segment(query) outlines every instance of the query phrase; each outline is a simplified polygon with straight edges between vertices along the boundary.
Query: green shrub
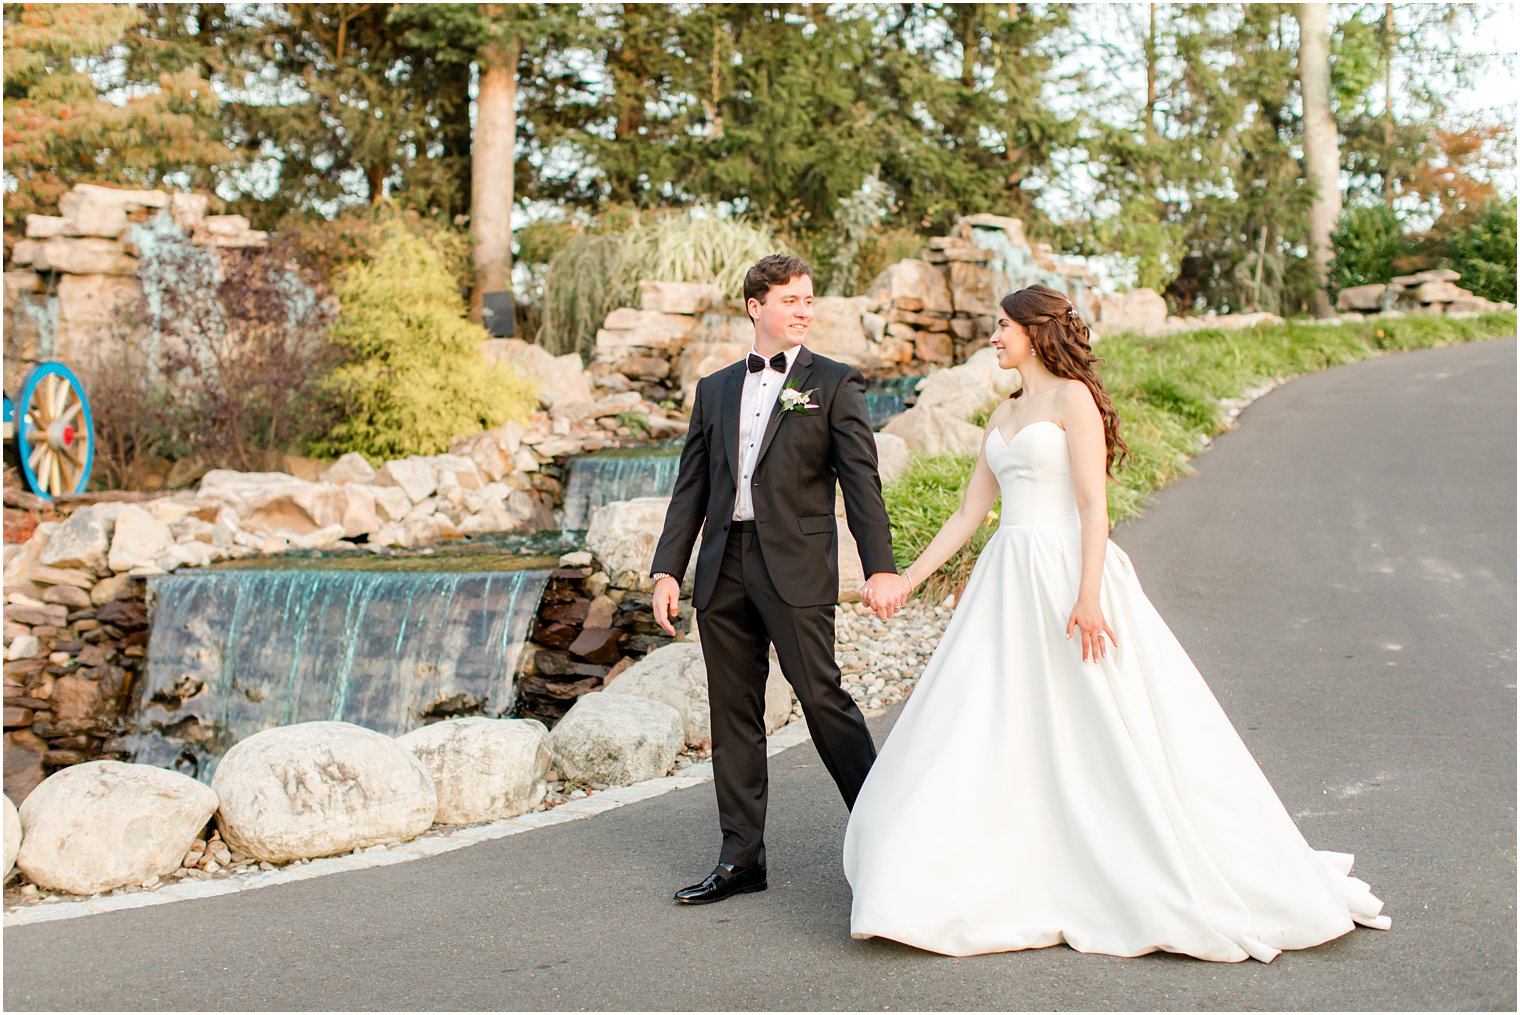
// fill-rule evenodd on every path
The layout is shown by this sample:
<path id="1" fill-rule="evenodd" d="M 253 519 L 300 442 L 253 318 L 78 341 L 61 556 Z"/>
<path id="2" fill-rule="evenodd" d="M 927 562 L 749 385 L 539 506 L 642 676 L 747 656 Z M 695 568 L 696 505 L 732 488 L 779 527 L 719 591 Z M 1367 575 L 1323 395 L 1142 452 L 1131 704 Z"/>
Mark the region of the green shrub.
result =
<path id="1" fill-rule="evenodd" d="M 342 410 L 342 420 L 311 447 L 319 455 L 337 455 L 355 450 L 375 460 L 444 452 L 453 438 L 527 416 L 536 405 L 535 385 L 503 366 L 486 362 L 481 345 L 489 333 L 466 319 L 464 305 L 445 254 L 430 239 L 397 223 L 389 226 L 370 260 L 353 264 L 341 271 L 335 290 L 341 309 L 332 337 L 345 354 L 344 362 L 326 376 L 325 387 Z"/>
<path id="2" fill-rule="evenodd" d="M 1267 381 L 1292 377 L 1363 359 L 1383 351 L 1402 351 L 1515 335 L 1517 315 L 1512 312 L 1460 319 L 1431 316 L 1379 318 L 1339 325 L 1294 322 L 1242 331 L 1207 330 L 1166 336 L 1113 335 L 1099 344 L 1101 377 L 1113 399 L 1130 454 L 1108 485 L 1108 508 L 1112 524 L 1139 513 L 1152 492 L 1190 471 L 1189 460 L 1209 438 L 1226 428 L 1219 400 L 1238 397 Z M 908 474 L 884 490 L 899 567 L 910 565 L 958 505 L 976 461 L 967 456 L 926 456 L 914 459 Z M 923 586 L 923 597 L 931 603 L 962 591 L 977 554 L 993 530 L 988 525 Z"/>
<path id="3" fill-rule="evenodd" d="M 1446 264 L 1461 274 L 1461 286 L 1490 301 L 1516 302 L 1517 266 L 1517 202 L 1513 197 L 1509 201 L 1491 200 L 1486 204 L 1476 220 L 1453 235 L 1449 240 Z"/>
<path id="4" fill-rule="evenodd" d="M 1330 284 L 1332 291 L 1365 284 L 1385 283 L 1399 273 L 1398 261 L 1414 251 L 1411 242 L 1405 237 L 1402 222 L 1393 209 L 1381 204 L 1346 208 L 1331 239 L 1333 254 L 1330 270 Z"/>

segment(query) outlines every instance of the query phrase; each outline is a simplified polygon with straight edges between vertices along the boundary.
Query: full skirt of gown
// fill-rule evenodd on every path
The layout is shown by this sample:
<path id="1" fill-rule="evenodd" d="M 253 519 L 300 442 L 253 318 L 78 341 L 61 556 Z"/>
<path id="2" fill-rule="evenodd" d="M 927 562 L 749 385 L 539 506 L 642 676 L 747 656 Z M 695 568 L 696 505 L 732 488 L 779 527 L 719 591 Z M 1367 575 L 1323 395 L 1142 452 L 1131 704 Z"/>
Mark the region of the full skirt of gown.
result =
<path id="1" fill-rule="evenodd" d="M 1101 591 L 1101 608 L 1118 641 L 1103 661 L 1083 662 L 1079 634 L 1068 640 L 1064 632 L 1080 581 L 1080 528 L 1069 493 L 1064 431 L 1053 426 L 1026 429 L 1010 444 L 990 435 L 987 455 L 1003 486 L 1005 518 L 981 554 L 952 620 L 885 744 L 850 815 L 843 864 L 853 891 L 852 936 L 884 938 L 957 957 L 1066 943 L 1078 951 L 1133 956 L 1160 950 L 1216 961 L 1271 960 L 1282 950 L 1309 948 L 1352 931 L 1354 925 L 1390 926 L 1369 886 L 1350 874 L 1352 856 L 1310 848 L 1194 665 L 1146 596 L 1124 551 L 1108 542 Z M 1037 493 L 1009 511 L 1011 495 Z"/>

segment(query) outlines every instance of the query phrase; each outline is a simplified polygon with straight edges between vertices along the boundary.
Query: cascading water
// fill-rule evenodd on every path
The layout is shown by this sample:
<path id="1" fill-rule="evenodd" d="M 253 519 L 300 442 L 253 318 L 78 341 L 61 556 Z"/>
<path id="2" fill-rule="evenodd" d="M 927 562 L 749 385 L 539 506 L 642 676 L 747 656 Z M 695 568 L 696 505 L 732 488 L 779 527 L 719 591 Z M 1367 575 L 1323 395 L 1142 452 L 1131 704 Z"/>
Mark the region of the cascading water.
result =
<path id="1" fill-rule="evenodd" d="M 152 626 L 146 672 L 135 695 L 125 741 L 135 761 L 174 768 L 208 781 L 221 755 L 236 742 L 261 729 L 313 720 L 343 720 L 396 736 L 437 717 L 459 714 L 505 715 L 514 706 L 517 659 L 555 559 L 463 556 L 452 558 L 371 558 L 360 571 L 351 559 L 302 560 L 279 567 L 221 567 L 152 578 L 149 591 Z"/>
<path id="2" fill-rule="evenodd" d="M 877 379 L 869 381 L 866 393 L 867 406 L 872 430 L 878 430 L 891 418 L 904 410 L 922 377 L 908 377 Z"/>
<path id="3" fill-rule="evenodd" d="M 679 464 L 680 442 L 653 448 L 593 453 L 571 459 L 562 510 L 562 529 L 581 530 L 587 528 L 592 510 L 607 503 L 654 496 L 669 496 L 674 484 Z"/>

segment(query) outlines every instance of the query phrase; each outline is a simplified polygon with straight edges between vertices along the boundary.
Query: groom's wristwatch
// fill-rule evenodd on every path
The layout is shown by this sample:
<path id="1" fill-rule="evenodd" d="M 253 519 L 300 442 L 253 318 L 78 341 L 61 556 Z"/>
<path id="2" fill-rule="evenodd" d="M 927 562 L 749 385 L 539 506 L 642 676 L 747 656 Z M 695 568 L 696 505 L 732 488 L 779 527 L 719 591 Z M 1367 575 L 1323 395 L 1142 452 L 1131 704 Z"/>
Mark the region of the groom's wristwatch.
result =
<path id="1" fill-rule="evenodd" d="M 674 578 L 674 576 L 670 574 L 662 572 L 656 572 L 651 575 L 652 582 L 656 584 L 663 578 Z"/>

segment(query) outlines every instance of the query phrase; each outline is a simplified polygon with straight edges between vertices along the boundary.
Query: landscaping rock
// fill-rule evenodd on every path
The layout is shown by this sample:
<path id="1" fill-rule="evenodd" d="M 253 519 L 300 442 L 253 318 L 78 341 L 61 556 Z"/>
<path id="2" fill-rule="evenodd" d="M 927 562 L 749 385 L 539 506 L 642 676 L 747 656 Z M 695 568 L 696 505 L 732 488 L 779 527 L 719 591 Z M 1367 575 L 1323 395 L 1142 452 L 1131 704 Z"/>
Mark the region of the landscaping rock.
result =
<path id="1" fill-rule="evenodd" d="M 912 454 L 906 441 L 897 435 L 883 432 L 874 433 L 878 457 L 878 471 L 883 485 L 893 483 L 906 472 L 911 462 Z"/>
<path id="2" fill-rule="evenodd" d="M 310 722 L 261 731 L 233 745 L 218 765 L 211 784 L 220 801 L 216 822 L 228 847 L 247 856 L 272 862 L 330 855 L 385 842 L 408 840 L 429 828 L 439 807 L 432 777 L 420 760 L 389 737 L 346 722 Z"/>
<path id="3" fill-rule="evenodd" d="M 1375 312 L 1380 309 L 1384 295 L 1388 287 L 1383 284 L 1368 284 L 1341 289 L 1337 294 L 1336 309 L 1342 311 Z"/>
<path id="4" fill-rule="evenodd" d="M 676 709 L 682 718 L 684 742 L 694 747 L 711 744 L 711 719 L 706 669 L 700 643 L 680 642 L 660 647 L 636 662 L 607 686 L 605 693 L 627 695 L 664 703 Z M 765 727 L 767 734 L 784 725 L 791 713 L 792 692 L 773 655 L 765 691 Z"/>
<path id="5" fill-rule="evenodd" d="M 654 497 L 612 503 L 592 509 L 585 545 L 602 563 L 614 586 L 642 590 L 653 588 L 649 576 L 656 546 L 662 530 L 670 499 Z M 693 574 L 700 542 L 699 538 L 692 552 L 687 575 Z"/>
<path id="6" fill-rule="evenodd" d="M 437 490 L 438 478 L 436 470 L 426 462 L 416 458 L 409 458 L 387 462 L 379 469 L 374 484 L 381 487 L 392 486 L 399 487 L 413 503 L 421 502 Z"/>
<path id="7" fill-rule="evenodd" d="M 22 828 L 17 809 L 9 797 L 5 795 L 3 807 L 3 827 L 4 878 L 8 879 L 13 869 L 22 839 Z"/>
<path id="8" fill-rule="evenodd" d="M 950 287 L 946 283 L 945 276 L 930 263 L 917 259 L 905 259 L 888 267 L 872 281 L 867 291 L 872 306 L 891 305 L 914 312 L 925 311 L 950 314 L 955 308 L 952 302 Z"/>
<path id="9" fill-rule="evenodd" d="M 975 455 L 979 453 L 983 432 L 981 428 L 966 422 L 941 409 L 915 406 L 892 418 L 883 428 L 883 432 L 902 438 L 915 454 L 944 454 Z"/>
<path id="10" fill-rule="evenodd" d="M 46 889 L 87 895 L 165 875 L 177 869 L 186 852 L 218 806 L 215 791 L 186 776 L 153 766 L 96 760 L 68 767 L 48 777 L 22 803 L 19 815 L 24 834 L 15 862 L 31 881 Z"/>
<path id="11" fill-rule="evenodd" d="M 364 456 L 356 452 L 348 452 L 320 474 L 323 482 L 338 484 L 357 483 L 370 483 L 375 480 L 377 473 Z"/>
<path id="12" fill-rule="evenodd" d="M 562 403 L 594 400 L 591 378 L 585 374 L 580 357 L 573 352 L 555 356 L 541 346 L 518 339 L 493 339 L 486 342 L 485 349 L 488 360 L 507 364 L 520 374 L 529 378 L 537 383 L 540 404 L 550 409 Z"/>
<path id="13" fill-rule="evenodd" d="M 639 306 L 641 310 L 675 314 L 698 314 L 723 302 L 722 292 L 715 284 L 705 283 L 650 281 L 640 281 L 638 285 L 639 291 Z"/>
<path id="14" fill-rule="evenodd" d="M 684 725 L 681 713 L 668 704 L 626 694 L 592 692 L 581 696 L 550 734 L 555 768 L 565 779 L 614 786 L 627 785 L 666 775 L 674 764 L 684 740 Z"/>
<path id="15" fill-rule="evenodd" d="M 147 563 L 174 544 L 174 536 L 170 527 L 136 504 L 122 504 L 115 524 L 107 562 L 110 569 L 119 574 Z"/>
<path id="16" fill-rule="evenodd" d="M 524 813 L 540 804 L 548 791 L 545 779 L 551 760 L 548 732 L 542 723 L 531 719 L 494 719 L 483 717 L 467 717 L 434 723 L 398 737 L 396 743 L 417 757 L 432 777 L 437 797 L 436 821 L 447 824 L 467 824 L 505 819 Z"/>
<path id="17" fill-rule="evenodd" d="M 121 508 L 121 504 L 97 504 L 79 509 L 52 534 L 38 562 L 44 566 L 85 569 L 104 574 L 108 570 L 107 559 L 116 518 Z"/>

